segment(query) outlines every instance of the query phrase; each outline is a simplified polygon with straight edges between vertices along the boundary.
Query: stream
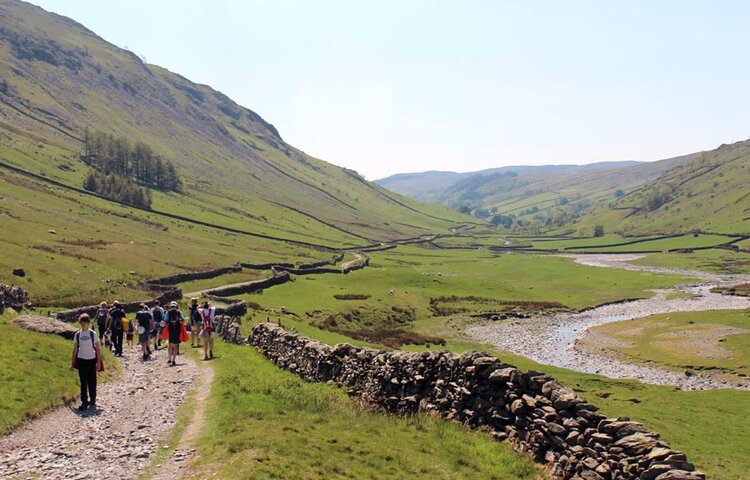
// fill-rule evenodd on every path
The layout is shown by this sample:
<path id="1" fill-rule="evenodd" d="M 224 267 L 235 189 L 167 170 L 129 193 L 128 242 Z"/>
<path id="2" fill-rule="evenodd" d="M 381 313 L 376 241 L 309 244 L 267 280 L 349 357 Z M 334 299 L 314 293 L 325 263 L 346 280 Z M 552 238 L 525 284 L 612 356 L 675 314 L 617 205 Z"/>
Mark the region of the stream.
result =
<path id="1" fill-rule="evenodd" d="M 655 314 L 698 311 L 744 309 L 750 308 L 750 301 L 746 298 L 711 293 L 710 289 L 716 286 L 729 286 L 750 281 L 750 275 L 720 275 L 699 271 L 635 265 L 627 263 L 644 255 L 600 255 L 582 254 L 577 255 L 564 255 L 577 263 L 594 267 L 622 269 L 662 274 L 673 274 L 698 278 L 700 283 L 681 285 L 668 289 L 656 290 L 652 298 L 607 305 L 578 313 L 563 313 L 550 316 L 538 316 L 525 319 L 511 319 L 468 328 L 467 332 L 470 336 L 499 348 L 525 357 L 541 363 L 587 373 L 597 374 L 616 379 L 635 379 L 648 384 L 676 386 L 684 390 L 701 390 L 727 388 L 750 390 L 750 379 L 740 383 L 729 382 L 706 373 L 696 372 L 688 374 L 612 358 L 578 347 L 576 342 L 586 334 L 589 328 L 599 325 L 644 317 Z M 684 292 L 695 296 L 671 299 L 667 297 L 677 292 Z"/>

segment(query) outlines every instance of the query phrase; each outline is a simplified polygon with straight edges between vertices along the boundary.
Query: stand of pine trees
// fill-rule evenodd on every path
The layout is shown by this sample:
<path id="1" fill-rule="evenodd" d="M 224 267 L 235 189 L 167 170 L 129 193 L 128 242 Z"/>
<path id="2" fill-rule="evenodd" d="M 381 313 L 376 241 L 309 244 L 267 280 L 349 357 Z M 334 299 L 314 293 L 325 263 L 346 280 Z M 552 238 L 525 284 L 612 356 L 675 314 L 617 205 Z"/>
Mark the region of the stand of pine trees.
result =
<path id="1" fill-rule="evenodd" d="M 80 159 L 99 173 L 123 177 L 122 183 L 126 185 L 128 179 L 145 186 L 163 191 L 180 191 L 182 184 L 173 164 L 156 153 L 146 144 L 142 142 L 130 143 L 127 139 L 99 132 L 90 132 L 87 128 L 84 133 L 84 148 Z"/>
<path id="2" fill-rule="evenodd" d="M 92 169 L 91 169 L 85 179 L 83 185 L 84 189 L 94 192 L 108 198 L 127 204 L 142 208 L 150 208 L 152 200 L 150 189 L 139 187 L 131 178 L 112 173 L 108 174 Z"/>

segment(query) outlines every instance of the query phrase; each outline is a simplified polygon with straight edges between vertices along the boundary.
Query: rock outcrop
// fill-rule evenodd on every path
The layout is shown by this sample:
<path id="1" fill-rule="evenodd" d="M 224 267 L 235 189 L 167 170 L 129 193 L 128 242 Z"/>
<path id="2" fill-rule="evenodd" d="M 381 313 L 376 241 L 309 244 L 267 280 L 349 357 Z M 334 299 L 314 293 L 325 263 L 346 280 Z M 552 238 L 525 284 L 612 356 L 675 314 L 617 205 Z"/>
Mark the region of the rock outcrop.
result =
<path id="1" fill-rule="evenodd" d="M 17 310 L 28 307 L 30 304 L 28 293 L 20 287 L 10 285 L 0 284 L 0 314 L 3 313 L 6 308 L 10 308 Z"/>
<path id="2" fill-rule="evenodd" d="M 335 382 L 374 407 L 396 414 L 428 413 L 441 416 L 487 432 L 498 440 L 509 440 L 517 450 L 525 452 L 537 461 L 547 464 L 553 479 L 618 480 L 696 480 L 706 478 L 690 464 L 684 454 L 672 450 L 659 434 L 625 417 L 608 418 L 574 392 L 551 377 L 537 372 L 524 372 L 485 353 L 471 351 L 460 355 L 434 351 L 419 353 L 380 350 L 343 344 L 331 346 L 286 330 L 276 325 L 266 323 L 255 326 L 247 341 L 275 363 L 309 381 Z"/>

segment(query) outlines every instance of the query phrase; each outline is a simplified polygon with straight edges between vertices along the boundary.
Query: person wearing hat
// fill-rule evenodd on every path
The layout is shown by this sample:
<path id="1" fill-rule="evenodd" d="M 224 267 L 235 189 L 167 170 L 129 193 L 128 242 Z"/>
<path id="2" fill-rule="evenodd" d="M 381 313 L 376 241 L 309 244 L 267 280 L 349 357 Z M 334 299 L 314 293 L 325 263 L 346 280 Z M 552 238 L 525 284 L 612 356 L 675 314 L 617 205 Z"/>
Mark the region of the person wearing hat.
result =
<path id="1" fill-rule="evenodd" d="M 200 334 L 202 322 L 201 316 L 199 312 L 198 298 L 193 297 L 191 300 L 191 304 L 189 308 L 190 331 L 190 335 L 191 347 L 201 347 L 201 339 Z M 198 343 L 196 344 L 196 338 Z"/>
<path id="2" fill-rule="evenodd" d="M 123 345 L 122 347 L 124 330 L 123 319 L 127 316 L 118 301 L 114 301 L 112 310 L 110 312 L 110 320 L 108 323 L 108 329 L 111 333 L 115 356 L 122 356 L 123 350 Z"/>
<path id="3" fill-rule="evenodd" d="M 77 369 L 79 374 L 81 398 L 81 404 L 78 408 L 79 411 L 85 411 L 90 407 L 96 410 L 96 401 L 97 371 L 101 369 L 102 365 L 100 346 L 96 332 L 90 329 L 90 319 L 89 315 L 85 313 L 79 316 L 80 329 L 74 335 L 74 345 L 70 370 Z"/>
<path id="4" fill-rule="evenodd" d="M 168 338 L 168 365 L 176 365 L 176 358 L 179 353 L 179 346 L 181 342 L 182 333 L 184 330 L 184 316 L 180 310 L 176 301 L 170 303 L 166 316 L 167 318 L 166 334 Z"/>
<path id="5" fill-rule="evenodd" d="M 136 320 L 138 327 L 138 339 L 142 349 L 143 360 L 148 360 L 152 354 L 149 341 L 153 320 L 152 314 L 145 303 L 141 303 L 140 308 L 136 315 Z"/>

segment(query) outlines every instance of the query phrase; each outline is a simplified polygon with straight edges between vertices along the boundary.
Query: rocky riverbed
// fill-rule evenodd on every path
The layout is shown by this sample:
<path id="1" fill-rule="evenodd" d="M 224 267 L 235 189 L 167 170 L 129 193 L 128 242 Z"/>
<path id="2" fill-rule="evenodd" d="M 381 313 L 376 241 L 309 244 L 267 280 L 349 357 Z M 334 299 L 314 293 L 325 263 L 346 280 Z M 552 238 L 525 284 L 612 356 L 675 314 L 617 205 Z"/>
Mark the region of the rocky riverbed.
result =
<path id="1" fill-rule="evenodd" d="M 501 349 L 521 355 L 541 363 L 583 372 L 600 374 L 612 378 L 635 379 L 651 384 L 676 386 L 686 390 L 729 388 L 750 390 L 750 381 L 733 383 L 702 373 L 690 375 L 649 366 L 634 364 L 618 359 L 610 358 L 576 346 L 576 341 L 584 336 L 590 327 L 662 313 L 716 310 L 743 309 L 750 308 L 749 299 L 711 293 L 709 289 L 719 285 L 726 286 L 750 281 L 750 276 L 736 275 L 726 276 L 697 271 L 633 265 L 626 262 L 643 257 L 638 255 L 567 255 L 578 263 L 591 266 L 683 275 L 698 278 L 702 283 L 678 286 L 673 289 L 657 290 L 652 298 L 603 306 L 580 313 L 567 313 L 550 316 L 538 316 L 526 319 L 515 319 L 467 328 L 467 333 L 479 340 L 487 342 Z M 669 299 L 669 295 L 679 291 L 691 294 L 688 298 Z"/>
<path id="2" fill-rule="evenodd" d="M 175 412 L 191 389 L 198 373 L 195 363 L 183 356 L 179 356 L 177 366 L 166 366 L 166 349 L 158 350 L 151 361 L 142 361 L 136 349 L 125 348 L 125 356 L 119 360 L 123 371 L 119 379 L 98 385 L 98 410 L 82 412 L 75 410 L 76 404 L 61 407 L 35 420 L 29 422 L 7 436 L 0 438 L 0 478 L 86 479 L 90 478 L 137 479 L 175 423 Z"/>

